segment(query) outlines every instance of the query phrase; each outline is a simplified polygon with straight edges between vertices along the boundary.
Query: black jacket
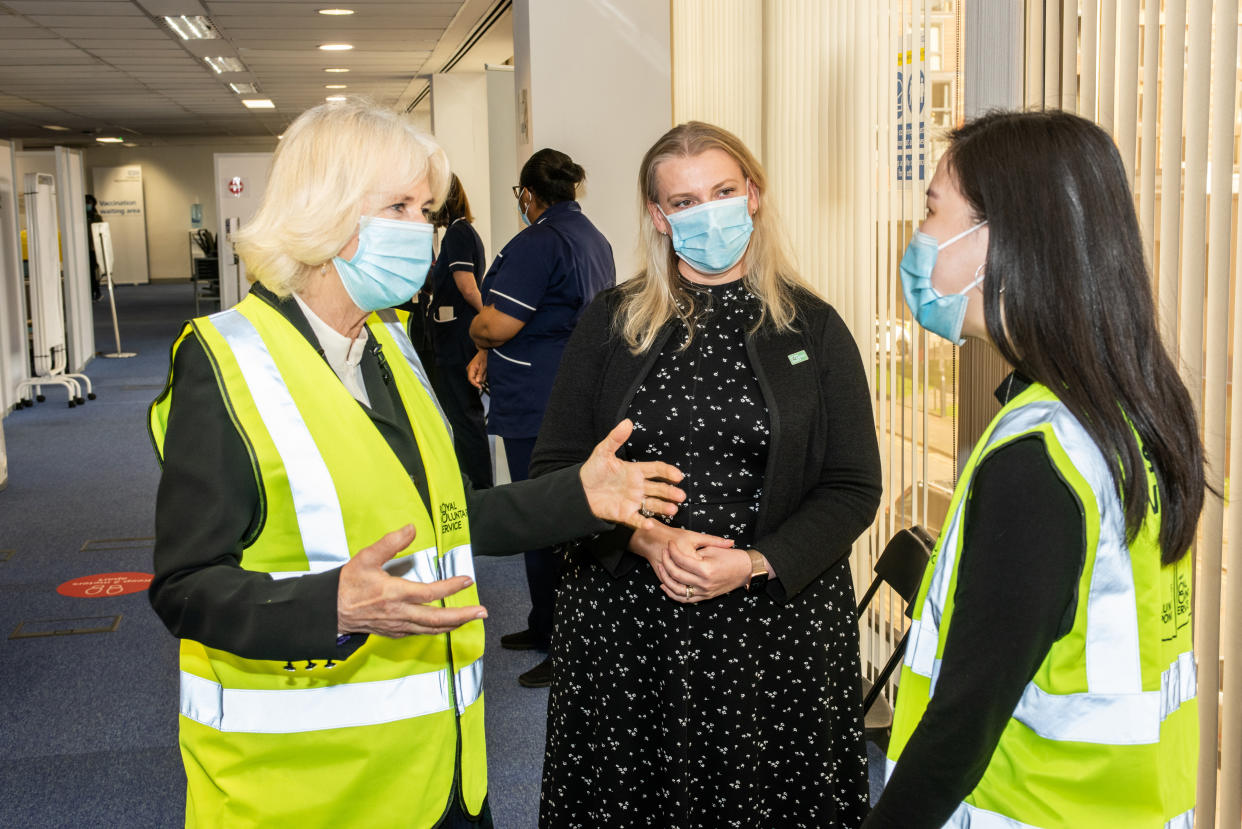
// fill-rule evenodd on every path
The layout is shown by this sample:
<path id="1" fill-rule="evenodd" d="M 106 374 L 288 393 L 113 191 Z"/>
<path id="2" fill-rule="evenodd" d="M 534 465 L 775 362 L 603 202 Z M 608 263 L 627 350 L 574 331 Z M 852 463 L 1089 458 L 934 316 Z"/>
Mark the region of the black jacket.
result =
<path id="1" fill-rule="evenodd" d="M 779 331 L 767 323 L 747 339 L 747 351 L 768 408 L 771 426 L 768 461 L 753 547 L 767 556 L 780 580 L 769 587 L 774 597 L 786 601 L 848 555 L 854 540 L 871 525 L 881 496 L 881 468 L 868 388 L 858 348 L 841 318 L 829 305 L 808 292 L 798 292 L 796 331 Z M 566 349 L 532 459 L 531 475 L 545 475 L 585 459 L 595 444 L 625 416 L 636 390 L 680 323 L 668 322 L 646 354 L 632 355 L 614 325 L 621 287 L 602 292 L 584 313 Z M 631 531 L 619 528 L 584 542 L 600 563 L 616 576 L 626 572 L 642 559 L 625 549 Z"/>
<path id="2" fill-rule="evenodd" d="M 276 581 L 266 574 L 243 569 L 244 544 L 261 530 L 257 475 L 243 440 L 227 410 L 205 350 L 196 337 L 190 335 L 176 351 L 169 392 L 173 397 L 165 439 L 163 470 L 157 495 L 154 576 L 149 593 L 150 602 L 172 634 L 253 659 L 316 659 L 348 657 L 366 638 L 358 634 L 337 645 L 337 597 L 339 569 Z M 611 528 L 591 514 L 575 467 L 553 478 L 476 491 L 464 479 L 473 551 L 483 555 L 508 554 Z M 380 350 L 373 338 L 360 364 L 371 407 L 363 407 L 408 472 L 429 509 L 427 480 L 415 440 L 395 385 L 380 364 Z M 295 300 L 280 300 L 257 284 L 251 291 L 278 311 L 323 354 L 311 329 Z"/>

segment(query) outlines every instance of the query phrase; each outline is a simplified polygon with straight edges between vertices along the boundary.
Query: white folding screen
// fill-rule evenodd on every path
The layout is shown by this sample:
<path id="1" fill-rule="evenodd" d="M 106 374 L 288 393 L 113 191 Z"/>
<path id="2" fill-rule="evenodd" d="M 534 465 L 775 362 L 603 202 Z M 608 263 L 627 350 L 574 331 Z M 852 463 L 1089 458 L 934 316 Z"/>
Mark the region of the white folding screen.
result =
<path id="1" fill-rule="evenodd" d="M 1212 484 L 1228 495 L 1230 474 L 1242 461 L 1242 407 L 1232 407 L 1231 392 L 1242 379 L 1242 366 L 1232 360 L 1242 349 L 1242 297 L 1236 292 L 1240 239 L 1237 218 L 1239 155 L 1239 0 L 1028 0 L 1029 18 L 1045 14 L 1043 48 L 1028 52 L 1028 74 L 1043 75 L 1042 99 L 1028 98 L 1028 105 L 1063 105 L 1111 130 L 1132 179 L 1158 301 L 1164 340 L 1178 363 L 1199 414 Z M 1242 826 L 1242 540 L 1242 504 L 1210 496 L 1205 504 L 1196 548 L 1195 645 L 1198 667 L 1200 732 L 1199 787 L 1196 826 Z"/>
<path id="2" fill-rule="evenodd" d="M 16 385 L 27 376 L 28 355 L 25 296 L 18 225 L 18 191 L 12 146 L 6 141 L 0 141 L 0 416 L 6 414 L 17 401 Z"/>
<path id="3" fill-rule="evenodd" d="M 89 241 L 86 223 L 83 156 L 81 151 L 56 146 L 55 153 L 58 214 L 60 231 L 68 358 L 68 372 L 79 372 L 94 355 L 95 350 L 88 249 Z"/>

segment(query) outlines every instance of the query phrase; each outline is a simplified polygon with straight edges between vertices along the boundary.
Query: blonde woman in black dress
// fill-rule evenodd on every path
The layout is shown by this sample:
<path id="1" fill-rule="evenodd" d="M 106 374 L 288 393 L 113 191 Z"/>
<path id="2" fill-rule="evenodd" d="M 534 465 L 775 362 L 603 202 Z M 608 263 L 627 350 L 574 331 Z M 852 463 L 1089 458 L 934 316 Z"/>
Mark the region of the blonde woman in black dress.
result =
<path id="1" fill-rule="evenodd" d="M 675 520 L 638 534 L 622 529 L 584 540 L 572 548 L 557 598 L 554 666 L 540 820 L 542 826 L 857 827 L 869 806 L 853 588 L 848 559 L 852 543 L 872 522 L 882 487 L 867 381 L 855 341 L 836 312 L 812 293 L 790 265 L 759 163 L 733 134 L 693 121 L 672 129 L 648 151 L 639 174 L 645 266 L 635 278 L 598 296 L 581 319 L 564 356 L 532 462 L 534 475 L 579 462 L 619 416 L 632 417 L 636 428 L 624 451 L 631 461 L 659 457 L 684 471 L 687 499 Z"/>

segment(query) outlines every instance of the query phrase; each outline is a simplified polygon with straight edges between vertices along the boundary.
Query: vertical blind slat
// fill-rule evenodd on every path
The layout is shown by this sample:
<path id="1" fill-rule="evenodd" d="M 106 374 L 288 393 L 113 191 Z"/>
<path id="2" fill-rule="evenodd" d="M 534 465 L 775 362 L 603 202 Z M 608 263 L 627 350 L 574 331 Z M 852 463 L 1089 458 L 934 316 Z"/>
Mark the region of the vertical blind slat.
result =
<path id="1" fill-rule="evenodd" d="M 1127 179 L 1131 187 L 1135 187 L 1138 121 L 1138 94 L 1139 72 L 1138 54 L 1139 42 L 1139 0 L 1117 0 L 1116 16 L 1117 48 L 1116 94 L 1117 102 L 1115 135 L 1127 174 Z"/>
<path id="2" fill-rule="evenodd" d="M 1164 45 L 1162 67 L 1164 78 L 1161 97 L 1161 143 L 1159 184 L 1161 196 L 1161 211 L 1157 241 L 1159 252 L 1157 274 L 1160 320 L 1163 338 L 1170 353 L 1179 364 L 1178 307 L 1178 269 L 1180 245 L 1179 232 L 1180 228 L 1178 204 L 1181 187 L 1181 180 L 1185 34 L 1186 0 L 1165 0 L 1163 35 Z"/>

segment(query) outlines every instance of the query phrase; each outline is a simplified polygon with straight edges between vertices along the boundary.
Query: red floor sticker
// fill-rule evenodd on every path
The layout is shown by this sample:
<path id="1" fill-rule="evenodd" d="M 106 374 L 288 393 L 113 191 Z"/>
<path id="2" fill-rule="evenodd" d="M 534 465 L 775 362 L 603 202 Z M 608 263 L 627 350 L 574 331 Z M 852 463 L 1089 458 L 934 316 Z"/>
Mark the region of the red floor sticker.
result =
<path id="1" fill-rule="evenodd" d="M 56 592 L 66 596 L 91 598 L 119 596 L 146 590 L 153 578 L 153 574 L 137 572 L 116 572 L 90 575 L 77 578 L 59 585 Z"/>

